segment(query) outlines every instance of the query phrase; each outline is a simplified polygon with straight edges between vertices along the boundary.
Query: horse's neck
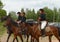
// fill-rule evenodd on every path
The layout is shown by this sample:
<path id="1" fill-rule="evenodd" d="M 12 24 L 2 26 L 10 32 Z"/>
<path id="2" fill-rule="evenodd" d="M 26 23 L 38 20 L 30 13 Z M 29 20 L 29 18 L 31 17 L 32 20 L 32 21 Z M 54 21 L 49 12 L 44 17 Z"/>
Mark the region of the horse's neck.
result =
<path id="1" fill-rule="evenodd" d="M 18 27 L 14 26 L 12 23 L 11 26 L 13 32 L 17 32 L 18 31 Z"/>

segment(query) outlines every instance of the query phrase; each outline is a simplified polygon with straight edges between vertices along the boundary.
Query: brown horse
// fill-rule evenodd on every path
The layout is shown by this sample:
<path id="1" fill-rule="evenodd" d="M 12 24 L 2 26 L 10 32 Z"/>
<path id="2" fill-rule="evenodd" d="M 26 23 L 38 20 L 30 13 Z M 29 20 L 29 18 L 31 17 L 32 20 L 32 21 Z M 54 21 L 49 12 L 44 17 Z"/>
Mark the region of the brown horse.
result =
<path id="1" fill-rule="evenodd" d="M 22 36 L 20 35 L 22 35 L 20 30 L 22 30 L 19 28 L 21 27 L 22 28 L 27 28 L 28 31 L 26 32 L 27 36 L 27 42 L 28 42 L 29 35 L 30 35 L 35 38 L 38 39 L 37 36 L 41 36 L 40 35 L 40 31 L 38 29 L 39 33 L 38 31 L 39 35 L 38 33 L 36 37 L 36 35 L 34 35 L 37 29 L 36 29 L 38 26 L 38 24 L 34 23 L 31 24 L 27 23 L 23 24 L 23 23 L 20 24 L 20 27 L 17 25 L 17 23 L 15 23 L 8 15 L 5 19 L 6 21 L 5 26 L 9 26 L 11 29 L 13 33 L 15 38 L 14 39 L 18 36 L 21 37 L 22 42 L 23 42 Z"/>
<path id="2" fill-rule="evenodd" d="M 25 27 L 27 28 L 29 34 L 32 36 L 32 37 L 34 41 L 34 37 L 37 41 L 38 42 L 39 42 L 39 37 L 43 36 L 42 35 L 42 33 L 41 29 L 39 31 L 39 27 L 40 28 L 42 28 L 38 26 L 42 25 L 38 22 L 33 22 L 35 23 L 32 23 L 28 24 L 30 23 L 25 23 Z M 53 34 L 59 41 L 60 42 L 59 34 L 58 30 L 59 32 L 58 27 L 51 25 L 47 25 L 45 29 L 45 35 L 49 37 L 49 42 L 51 42 L 51 38 Z"/>
<path id="3" fill-rule="evenodd" d="M 28 32 L 26 32 L 30 35 L 31 35 L 32 38 L 31 39 L 33 38 L 33 40 L 30 41 L 33 42 L 34 39 L 34 37 L 37 41 L 38 42 L 39 42 L 39 37 L 43 36 L 42 35 L 42 33 L 41 28 L 39 31 L 40 26 L 39 28 L 40 24 L 41 23 L 37 22 L 32 23 L 34 22 L 30 23 L 31 24 L 27 23 L 23 24 L 25 25 L 21 24 L 21 27 L 27 28 Z M 47 25 L 45 31 L 45 35 L 49 37 L 49 42 L 51 42 L 51 38 L 53 34 L 60 42 L 60 40 L 58 31 L 58 27 L 56 27 L 52 25 L 53 26 Z"/>
<path id="4" fill-rule="evenodd" d="M 12 33 L 13 35 L 13 33 L 10 27 L 8 26 L 2 25 L 7 28 L 8 38 L 7 36 L 7 41 L 5 42 L 8 42 L 11 35 Z M 18 42 L 18 38 L 16 37 L 17 42 Z M 14 39 L 13 39 L 13 42 L 16 40 Z"/>
<path id="5" fill-rule="evenodd" d="M 48 25 L 47 24 L 45 31 L 45 35 L 49 37 L 49 42 L 51 42 L 51 38 L 53 34 L 59 41 L 60 42 L 59 34 L 58 30 L 59 32 L 58 27 L 51 25 L 52 26 Z M 30 27 L 29 31 L 31 28 L 32 32 L 31 30 L 31 36 L 37 40 L 37 42 L 39 42 L 39 37 L 43 36 L 42 35 L 42 31 L 38 29 L 40 25 L 38 22 L 37 24 L 33 24 L 33 26 L 28 25 L 27 24 L 28 28 L 30 26 Z"/>
<path id="6" fill-rule="evenodd" d="M 23 42 L 23 40 L 21 30 L 17 23 L 12 20 L 9 16 L 7 16 L 3 19 L 6 20 L 5 25 L 5 26 L 9 26 L 12 31 L 14 35 L 14 40 L 15 40 L 18 35 L 20 37 L 22 42 Z M 13 42 L 14 42 L 15 41 L 13 41 Z"/>
<path id="7" fill-rule="evenodd" d="M 12 34 L 13 34 L 12 30 L 11 30 L 10 26 L 5 26 L 5 24 L 2 25 L 7 28 L 8 38 L 7 36 L 7 41 L 5 42 L 8 42 L 11 35 Z M 3 20 L 5 20 L 7 16 L 4 16 L 0 18 L 0 21 L 3 22 L 5 21 Z M 17 42 L 18 42 L 18 38 L 16 37 Z M 16 40 L 14 38 L 13 42 Z"/>
<path id="8" fill-rule="evenodd" d="M 27 29 L 27 25 L 26 27 L 25 23 L 20 23 L 20 25 L 19 25 L 14 21 L 10 18 L 12 17 L 7 16 L 2 19 L 5 20 L 6 20 L 5 25 L 6 26 L 7 26 L 10 28 L 9 31 L 10 29 L 13 33 L 15 38 L 14 38 L 13 42 L 14 42 L 14 41 L 17 36 L 21 37 L 22 42 L 23 42 L 22 35 L 27 35 L 27 42 L 28 42 L 29 34 Z M 25 34 L 22 34 L 22 30 L 25 30 Z"/>

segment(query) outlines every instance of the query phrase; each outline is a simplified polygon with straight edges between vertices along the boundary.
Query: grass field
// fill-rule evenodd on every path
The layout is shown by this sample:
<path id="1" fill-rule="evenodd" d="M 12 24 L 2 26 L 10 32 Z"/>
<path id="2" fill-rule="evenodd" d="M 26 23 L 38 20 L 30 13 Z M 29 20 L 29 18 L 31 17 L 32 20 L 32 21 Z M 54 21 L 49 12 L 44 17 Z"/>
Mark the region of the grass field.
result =
<path id="1" fill-rule="evenodd" d="M 3 25 L 5 23 L 1 23 L 0 21 L 0 36 L 3 35 L 6 30 L 5 26 L 4 28 Z"/>

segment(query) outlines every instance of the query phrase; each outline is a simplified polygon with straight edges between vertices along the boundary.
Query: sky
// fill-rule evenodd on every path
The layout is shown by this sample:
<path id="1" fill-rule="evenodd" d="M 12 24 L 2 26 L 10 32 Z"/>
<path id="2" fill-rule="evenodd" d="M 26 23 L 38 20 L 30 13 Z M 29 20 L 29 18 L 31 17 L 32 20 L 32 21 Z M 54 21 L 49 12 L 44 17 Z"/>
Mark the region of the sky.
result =
<path id="1" fill-rule="evenodd" d="M 16 12 L 21 10 L 21 8 L 27 9 L 25 8 L 32 9 L 34 8 L 35 10 L 36 11 L 40 9 L 41 8 L 47 7 L 51 9 L 55 8 L 53 7 L 60 8 L 60 4 L 59 6 L 60 2 L 60 0 L 1 0 L 5 6 L 4 6 L 3 10 L 4 8 L 7 12 L 11 11 L 15 11 Z"/>

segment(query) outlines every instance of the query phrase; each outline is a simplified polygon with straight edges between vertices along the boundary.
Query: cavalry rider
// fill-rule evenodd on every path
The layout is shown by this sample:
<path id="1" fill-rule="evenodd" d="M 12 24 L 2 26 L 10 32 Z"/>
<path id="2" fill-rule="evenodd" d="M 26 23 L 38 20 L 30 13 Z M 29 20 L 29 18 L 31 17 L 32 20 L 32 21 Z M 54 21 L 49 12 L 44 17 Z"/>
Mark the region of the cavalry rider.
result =
<path id="1" fill-rule="evenodd" d="M 40 26 L 41 32 L 42 30 L 42 35 L 46 34 L 45 33 L 45 28 L 47 24 L 46 17 L 46 15 L 43 9 L 39 9 L 39 13 L 40 13 L 38 18 L 40 23 L 41 23 Z"/>

